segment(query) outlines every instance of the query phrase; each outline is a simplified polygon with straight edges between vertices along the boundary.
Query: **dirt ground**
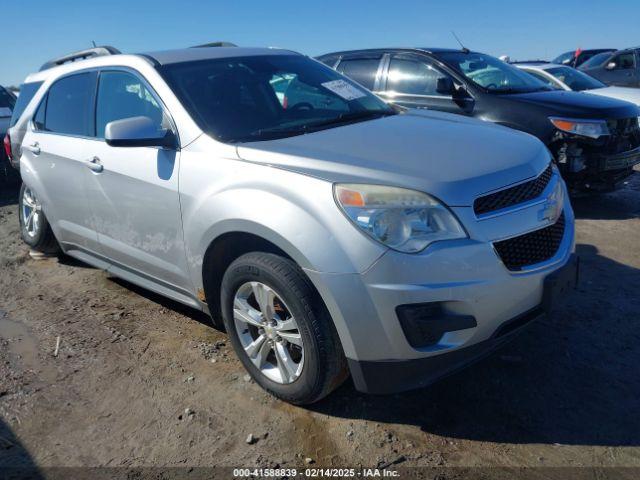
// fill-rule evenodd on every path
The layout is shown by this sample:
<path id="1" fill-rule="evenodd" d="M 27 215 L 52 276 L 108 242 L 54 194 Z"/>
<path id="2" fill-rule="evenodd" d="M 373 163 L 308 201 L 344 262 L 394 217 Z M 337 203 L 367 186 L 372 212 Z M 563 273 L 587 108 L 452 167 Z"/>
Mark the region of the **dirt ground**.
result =
<path id="1" fill-rule="evenodd" d="M 34 261 L 19 238 L 15 192 L 4 191 L 0 206 L 0 466 L 253 466 L 272 467 L 385 465 L 393 462 L 401 466 L 640 466 L 640 173 L 636 173 L 627 186 L 617 193 L 573 201 L 577 214 L 577 250 L 582 260 L 582 282 L 577 292 L 551 318 L 538 322 L 493 356 L 427 389 L 394 396 L 368 396 L 355 391 L 350 381 L 323 402 L 303 409 L 272 399 L 247 377 L 223 333 L 211 328 L 208 317 L 67 258 Z M 60 341 L 58 356 L 54 356 L 57 337 Z M 258 441 L 247 444 L 249 433 Z"/>

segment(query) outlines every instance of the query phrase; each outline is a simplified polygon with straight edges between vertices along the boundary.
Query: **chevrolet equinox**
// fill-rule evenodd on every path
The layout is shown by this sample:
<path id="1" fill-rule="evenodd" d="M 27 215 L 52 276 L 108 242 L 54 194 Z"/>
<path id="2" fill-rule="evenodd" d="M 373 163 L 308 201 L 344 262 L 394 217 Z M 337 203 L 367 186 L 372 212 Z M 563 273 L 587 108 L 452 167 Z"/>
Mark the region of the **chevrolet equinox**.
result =
<path id="1" fill-rule="evenodd" d="M 461 116 L 429 111 L 399 112 L 351 80 L 315 60 L 287 50 L 212 46 L 129 56 L 107 47 L 52 61 L 26 79 L 5 145 L 24 180 L 19 200 L 21 235 L 32 249 L 53 253 L 60 251 L 129 281 L 210 314 L 217 326 L 224 327 L 241 362 L 258 384 L 281 399 L 298 404 L 318 401 L 351 376 L 358 390 L 376 393 L 395 392 L 423 386 L 486 354 L 543 313 L 575 283 L 574 218 L 565 186 L 544 145 L 533 136 Z"/>

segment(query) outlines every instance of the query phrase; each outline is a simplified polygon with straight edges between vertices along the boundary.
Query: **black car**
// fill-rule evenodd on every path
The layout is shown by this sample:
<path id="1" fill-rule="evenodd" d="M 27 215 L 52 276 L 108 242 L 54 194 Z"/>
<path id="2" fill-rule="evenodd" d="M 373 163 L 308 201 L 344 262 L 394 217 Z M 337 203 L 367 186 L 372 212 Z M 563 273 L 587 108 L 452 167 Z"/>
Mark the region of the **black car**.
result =
<path id="1" fill-rule="evenodd" d="M 634 104 L 599 96 L 554 90 L 527 73 L 491 56 L 467 50 L 412 48 L 364 50 L 334 53 L 321 56 L 319 60 L 345 74 L 391 103 L 410 108 L 426 108 L 467 115 L 506 126 L 535 135 L 549 147 L 565 179 L 573 191 L 610 191 L 620 182 L 633 173 L 633 166 L 640 162 L 640 127 L 638 123 L 640 109 Z"/>
<path id="2" fill-rule="evenodd" d="M 580 49 L 566 52 L 560 55 L 551 61 L 551 63 L 566 65 L 576 68 L 596 55 L 604 53 L 610 53 L 617 50 L 609 47 L 604 49 L 588 49 L 584 50 Z"/>
<path id="3" fill-rule="evenodd" d="M 5 139 L 6 134 L 10 124 L 12 113 L 14 109 L 16 101 L 16 97 L 8 90 L 1 86 L 0 87 L 0 138 Z M 17 175 L 13 168 L 11 166 L 8 159 L 8 148 L 6 142 L 3 142 L 3 147 L 0 151 L 0 182 L 12 181 L 16 179 Z"/>
<path id="4" fill-rule="evenodd" d="M 635 87 L 640 87 L 640 48 L 631 48 L 629 49 L 602 53 L 597 55 L 581 65 L 578 69 L 608 85 L 612 86 Z"/>

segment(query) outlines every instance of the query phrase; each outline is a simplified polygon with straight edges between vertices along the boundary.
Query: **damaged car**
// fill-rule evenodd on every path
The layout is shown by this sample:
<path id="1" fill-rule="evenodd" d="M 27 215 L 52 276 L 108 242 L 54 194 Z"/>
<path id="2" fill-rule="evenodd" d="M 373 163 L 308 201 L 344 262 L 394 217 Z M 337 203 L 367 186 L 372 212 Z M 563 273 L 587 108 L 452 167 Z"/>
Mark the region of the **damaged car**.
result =
<path id="1" fill-rule="evenodd" d="M 21 238 L 33 249 L 51 253 L 59 251 L 130 282 L 210 314 L 215 324 L 226 329 L 238 358 L 255 381 L 278 398 L 298 405 L 318 401 L 340 385 L 350 374 L 358 391 L 386 394 L 424 386 L 486 355 L 566 297 L 577 278 L 573 213 L 566 187 L 545 146 L 533 136 L 459 115 L 414 110 L 399 112 L 358 84 L 311 58 L 286 50 L 214 46 L 134 55 L 104 51 L 92 58 L 68 56 L 27 77 L 25 85 L 40 85 L 10 131 L 23 180 L 19 205 Z M 295 96 L 288 97 L 286 85 L 295 86 Z"/>
<path id="2" fill-rule="evenodd" d="M 317 57 L 321 61 L 365 86 L 387 101 L 404 107 L 437 110 L 469 116 L 506 126 L 535 135 L 547 145 L 572 192 L 604 192 L 613 190 L 632 174 L 634 165 L 640 163 L 640 127 L 638 120 L 640 109 L 635 105 L 619 100 L 567 91 L 559 91 L 515 67 L 489 55 L 464 49 L 404 48 L 400 49 L 380 49 L 338 52 Z"/>

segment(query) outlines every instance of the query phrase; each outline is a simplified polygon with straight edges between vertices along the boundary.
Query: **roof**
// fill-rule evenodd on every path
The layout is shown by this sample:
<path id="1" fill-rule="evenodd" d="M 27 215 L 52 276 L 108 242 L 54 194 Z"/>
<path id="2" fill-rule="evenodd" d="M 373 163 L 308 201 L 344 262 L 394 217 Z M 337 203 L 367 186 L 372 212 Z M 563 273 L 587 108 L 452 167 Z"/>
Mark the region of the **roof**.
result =
<path id="1" fill-rule="evenodd" d="M 141 55 L 154 61 L 160 65 L 165 65 L 193 61 L 224 58 L 272 55 L 284 55 L 299 54 L 290 50 L 279 49 L 275 48 L 255 48 L 233 47 L 214 47 L 208 48 L 190 48 L 153 52 L 145 53 Z"/>
<path id="2" fill-rule="evenodd" d="M 358 49 L 343 51 L 332 52 L 318 56 L 318 58 L 329 56 L 338 56 L 359 53 L 365 53 L 363 54 L 372 53 L 399 52 L 423 52 L 428 54 L 447 53 L 451 53 L 453 52 L 460 53 L 464 51 L 462 49 L 440 48 L 414 47 L 390 47 L 386 48 L 380 48 Z M 476 52 L 468 52 L 472 54 Z"/>

